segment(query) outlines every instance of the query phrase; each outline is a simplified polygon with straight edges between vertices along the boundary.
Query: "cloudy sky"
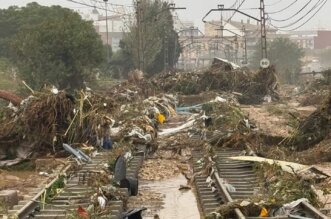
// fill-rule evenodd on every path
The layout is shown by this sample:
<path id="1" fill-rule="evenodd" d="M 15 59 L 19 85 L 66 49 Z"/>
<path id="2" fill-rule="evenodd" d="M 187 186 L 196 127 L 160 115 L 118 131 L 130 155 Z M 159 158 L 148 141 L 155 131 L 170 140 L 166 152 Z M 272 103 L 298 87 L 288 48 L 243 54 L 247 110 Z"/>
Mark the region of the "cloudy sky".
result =
<path id="1" fill-rule="evenodd" d="M 281 27 L 284 29 L 292 29 L 304 24 L 299 30 L 320 29 L 331 29 L 331 16 L 328 14 L 331 10 L 331 1 L 329 0 L 265 0 L 266 4 L 266 11 L 270 13 L 270 17 L 275 21 L 271 22 L 276 26 Z M 226 7 L 230 7 L 233 3 L 238 2 L 237 5 L 244 0 L 222 0 L 224 1 L 216 0 L 172 0 L 179 7 L 185 7 L 188 9 L 177 11 L 181 20 L 190 20 L 194 21 L 196 26 L 202 27 L 203 25 L 201 19 L 210 9 L 217 8 L 217 5 L 222 3 Z M 42 5 L 59 5 L 77 10 L 81 12 L 87 13 L 91 12 L 91 8 L 70 2 L 67 0 L 34 0 Z M 246 0 L 241 6 L 241 10 L 246 13 L 255 16 L 259 17 L 259 10 L 255 9 L 259 7 L 259 0 Z M 24 6 L 32 0 L 0 0 L 0 8 L 6 8 L 12 5 Z M 133 0 L 109 0 L 109 3 L 117 4 L 132 5 Z M 222 13 L 216 12 L 207 18 L 207 20 L 220 19 Z M 233 18 L 233 20 L 241 21 L 242 20 L 247 21 L 247 18 L 240 15 L 241 14 L 236 14 Z M 94 0 L 75 0 L 75 1 L 93 5 Z M 223 12 L 222 16 L 226 18 L 231 16 L 232 12 Z M 314 16 L 314 14 L 320 7 L 322 9 Z M 285 11 L 279 12 L 279 10 L 289 7 Z M 312 16 L 314 17 L 307 23 L 307 20 Z M 323 7 L 322 6 L 323 1 L 327 1 Z M 300 8 L 302 10 L 299 14 Z"/>

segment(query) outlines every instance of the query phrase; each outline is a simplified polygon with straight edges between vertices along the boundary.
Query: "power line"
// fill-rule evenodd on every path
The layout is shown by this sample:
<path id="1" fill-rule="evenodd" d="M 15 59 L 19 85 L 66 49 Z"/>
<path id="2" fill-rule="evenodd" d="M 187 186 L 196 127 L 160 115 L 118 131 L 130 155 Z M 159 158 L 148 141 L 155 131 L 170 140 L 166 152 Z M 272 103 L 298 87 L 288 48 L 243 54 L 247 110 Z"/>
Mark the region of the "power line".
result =
<path id="1" fill-rule="evenodd" d="M 315 9 L 321 4 L 322 4 L 322 7 L 324 5 L 327 0 L 325 0 L 324 4 L 323 1 L 324 0 L 318 0 L 318 2 L 305 14 L 301 17 L 295 21 L 289 24 L 282 26 L 273 26 L 276 27 L 278 29 L 291 27 L 292 26 L 298 23 L 299 22 L 307 16 Z"/>
<path id="2" fill-rule="evenodd" d="M 76 4 L 82 5 L 88 7 L 99 9 L 101 10 L 106 10 L 106 11 L 125 16 L 130 15 L 130 14 L 119 13 L 119 12 L 112 10 L 107 9 L 107 10 L 104 8 L 106 7 L 100 7 L 95 5 L 91 5 L 84 2 L 80 2 L 75 0 L 65 0 Z"/>
<path id="3" fill-rule="evenodd" d="M 235 11 L 230 18 L 227 19 L 226 23 L 229 23 L 232 18 L 233 18 L 236 13 L 236 11 Z M 240 8 L 246 0 L 244 0 L 238 5 L 237 10 L 241 9 Z"/>
<path id="4" fill-rule="evenodd" d="M 300 25 L 297 27 L 287 30 L 284 31 L 293 31 L 298 29 L 302 27 L 303 26 L 313 18 L 323 7 L 327 2 L 327 0 L 325 0 L 314 14 L 310 17 L 304 22 Z M 274 27 L 276 27 L 270 23 L 272 22 L 268 22 Z"/>
<path id="5" fill-rule="evenodd" d="M 228 17 L 230 18 L 226 20 L 226 23 L 230 23 L 229 22 L 233 17 L 236 13 L 236 11 L 234 12 L 233 13 L 231 17 Z M 241 6 L 245 3 L 246 0 L 244 0 L 240 3 L 239 4 L 237 8 L 237 10 L 239 10 Z"/>
<path id="6" fill-rule="evenodd" d="M 264 6 L 273 6 L 278 4 L 283 1 L 281 0 L 278 1 L 272 4 L 266 5 Z"/>
<path id="7" fill-rule="evenodd" d="M 134 8 L 134 6 L 132 5 L 116 4 L 107 2 L 107 5 L 115 6 L 126 7 L 130 7 Z M 96 0 L 89 0 L 91 1 L 100 3 L 104 4 L 104 2 Z"/>
<path id="8" fill-rule="evenodd" d="M 291 16 L 285 19 L 275 19 L 271 17 L 268 17 L 272 20 L 278 22 L 283 22 L 287 21 L 291 19 L 297 15 L 305 9 L 312 1 L 313 0 L 309 0 L 301 9 Z"/>
<path id="9" fill-rule="evenodd" d="M 182 27 L 184 29 L 188 27 L 186 26 L 185 26 L 179 17 L 179 15 L 175 10 L 174 13 L 177 18 L 177 19 Z"/>
<path id="10" fill-rule="evenodd" d="M 234 8 L 238 2 L 238 0 L 236 0 L 233 5 L 232 5 L 228 8 Z"/>
<path id="11" fill-rule="evenodd" d="M 291 4 L 284 8 L 277 11 L 271 12 L 266 12 L 269 14 L 274 14 L 285 11 L 286 10 L 296 3 L 298 0 L 295 0 L 295 1 L 291 3 Z"/>

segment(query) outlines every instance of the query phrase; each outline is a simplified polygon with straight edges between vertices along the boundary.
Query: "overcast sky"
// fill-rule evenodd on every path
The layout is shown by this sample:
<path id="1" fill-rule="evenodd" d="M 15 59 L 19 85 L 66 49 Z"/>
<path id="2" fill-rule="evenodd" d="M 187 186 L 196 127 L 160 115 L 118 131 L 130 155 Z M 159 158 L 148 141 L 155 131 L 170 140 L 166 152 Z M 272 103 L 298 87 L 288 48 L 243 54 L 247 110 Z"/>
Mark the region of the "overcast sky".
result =
<path id="1" fill-rule="evenodd" d="M 329 13 L 331 12 L 331 1 L 327 0 L 326 4 L 322 8 L 309 22 L 305 21 L 311 16 L 312 16 L 318 7 L 314 10 L 308 16 L 301 20 L 299 19 L 311 10 L 316 3 L 320 1 L 322 2 L 325 0 L 312 0 L 312 2 L 305 7 L 302 12 L 293 17 L 291 20 L 284 22 L 273 22 L 274 25 L 288 29 L 294 28 L 304 23 L 304 26 L 298 30 L 323 29 L 327 29 L 331 30 L 331 17 Z M 236 0 L 173 0 L 177 7 L 185 7 L 188 9 L 178 11 L 179 17 L 183 20 L 193 20 L 197 26 L 202 27 L 203 25 L 201 19 L 210 9 L 217 8 L 217 5 L 222 3 L 226 7 L 230 7 Z M 295 2 L 293 5 L 283 12 L 276 13 L 269 16 L 276 20 L 281 20 L 289 18 L 297 12 L 311 0 L 265 0 L 266 4 L 266 12 L 276 12 L 288 6 L 293 2 Z M 64 0 L 34 0 L 42 5 L 59 5 L 86 13 L 90 12 L 90 8 Z M 259 16 L 259 11 L 250 8 L 258 8 L 260 0 L 247 0 L 242 4 L 241 9 L 246 13 L 255 16 Z M 24 6 L 32 0 L 0 0 L 0 8 L 6 8 L 12 5 Z M 110 3 L 119 4 L 132 5 L 132 0 L 109 0 Z M 216 12 L 207 18 L 207 20 L 215 19 L 219 19 L 221 16 L 220 12 Z M 236 14 L 232 19 L 239 21 L 243 20 L 247 21 L 247 18 Z M 84 2 L 88 4 L 92 4 L 93 0 L 75 0 L 79 2 Z M 287 28 L 285 27 L 295 21 L 300 20 L 297 24 Z M 230 16 L 232 12 L 222 13 L 225 18 Z M 240 2 L 243 0 L 238 0 Z"/>

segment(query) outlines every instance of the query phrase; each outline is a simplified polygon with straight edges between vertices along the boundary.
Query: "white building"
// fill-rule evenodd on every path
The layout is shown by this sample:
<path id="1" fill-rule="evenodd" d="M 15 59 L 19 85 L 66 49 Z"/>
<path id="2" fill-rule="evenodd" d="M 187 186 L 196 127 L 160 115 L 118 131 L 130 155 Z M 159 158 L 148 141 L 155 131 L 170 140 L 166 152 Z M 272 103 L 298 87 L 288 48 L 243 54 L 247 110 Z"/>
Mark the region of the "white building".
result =
<path id="1" fill-rule="evenodd" d="M 112 51 L 116 51 L 120 49 L 119 45 L 120 41 L 123 37 L 124 33 L 129 31 L 127 21 L 127 17 L 123 15 L 125 14 L 124 9 L 123 8 L 123 12 L 119 12 L 115 14 L 107 16 L 107 20 L 106 21 L 106 16 L 100 14 L 98 10 L 97 9 L 93 9 L 91 14 L 87 15 L 83 15 L 83 18 L 87 20 L 92 20 L 95 28 L 98 33 L 99 33 L 104 44 L 107 44 L 107 25 L 105 24 L 108 24 L 108 42 L 110 46 L 111 44 L 112 50 Z"/>

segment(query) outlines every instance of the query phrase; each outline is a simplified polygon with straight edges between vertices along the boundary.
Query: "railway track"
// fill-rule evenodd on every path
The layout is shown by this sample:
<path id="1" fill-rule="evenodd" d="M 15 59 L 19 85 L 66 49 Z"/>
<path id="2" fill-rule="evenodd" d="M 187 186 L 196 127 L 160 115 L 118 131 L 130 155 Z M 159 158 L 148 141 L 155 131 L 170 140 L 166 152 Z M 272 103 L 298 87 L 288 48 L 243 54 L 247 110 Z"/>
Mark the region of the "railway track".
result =
<path id="1" fill-rule="evenodd" d="M 254 172 L 253 167 L 253 163 L 245 161 L 237 161 L 229 159 L 229 157 L 241 155 L 242 151 L 229 149 L 230 150 L 217 150 L 213 161 L 214 165 L 211 177 L 203 176 L 197 176 L 195 179 L 195 183 L 200 204 L 201 210 L 205 216 L 215 211 L 220 205 L 238 200 L 242 200 L 247 199 L 255 194 L 260 190 L 258 186 L 256 174 Z M 316 209 L 308 203 L 302 202 L 299 207 L 306 213 L 306 217 L 299 217 L 294 216 L 290 217 L 271 217 L 245 216 L 239 209 L 235 209 L 233 218 L 242 219 L 273 218 L 277 219 L 294 218 L 301 218 L 325 219 L 329 218 Z M 193 161 L 193 169 L 195 173 L 200 172 L 203 168 L 201 163 L 203 159 L 203 153 L 200 151 L 192 151 Z"/>
<path id="2" fill-rule="evenodd" d="M 55 219 L 67 218 L 75 212 L 76 212 L 79 207 L 87 208 L 91 203 L 90 197 L 96 192 L 95 188 L 90 187 L 88 181 L 97 175 L 96 171 L 105 168 L 105 163 L 108 163 L 108 159 L 110 151 L 107 152 L 102 152 L 93 157 L 91 162 L 84 165 L 78 170 L 74 172 L 69 172 L 69 166 L 67 171 L 70 176 L 61 192 L 54 197 L 50 202 L 45 203 L 43 195 L 58 179 L 55 179 L 45 187 L 38 190 L 31 191 L 29 195 L 11 210 L 9 210 L 9 218 L 16 218 L 23 219 L 28 218 L 51 219 Z M 127 187 L 125 188 L 120 188 L 119 190 L 122 196 L 136 195 L 137 191 L 138 183 L 136 179 L 144 159 L 146 151 L 146 147 L 142 145 L 136 147 L 136 149 L 124 173 L 129 182 L 125 181 L 121 183 L 121 187 Z M 122 200 L 110 201 L 107 204 L 110 214 L 96 218 L 106 218 L 117 219 L 122 218 L 123 213 L 127 210 Z M 130 187 L 130 183 L 136 184 Z"/>

